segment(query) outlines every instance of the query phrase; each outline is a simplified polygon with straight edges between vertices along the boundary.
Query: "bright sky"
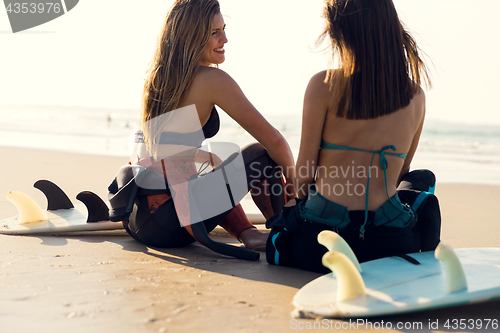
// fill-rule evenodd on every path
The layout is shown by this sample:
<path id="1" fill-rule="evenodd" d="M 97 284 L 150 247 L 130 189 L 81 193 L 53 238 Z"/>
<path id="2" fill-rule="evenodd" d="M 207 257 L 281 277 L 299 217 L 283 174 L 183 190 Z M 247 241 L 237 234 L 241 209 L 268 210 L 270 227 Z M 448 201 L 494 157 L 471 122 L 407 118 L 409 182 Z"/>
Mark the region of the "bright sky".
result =
<path id="1" fill-rule="evenodd" d="M 12 34 L 5 10 L 0 10 L 0 43 L 2 50 L 0 57 L 0 105 L 69 105 L 139 109 L 145 71 L 152 55 L 163 18 L 173 1 L 169 0 L 128 1 L 118 0 L 82 0 L 74 9 L 58 19 L 26 31 Z M 401 18 L 416 38 L 420 46 L 433 62 L 429 63 L 435 88 L 427 93 L 428 118 L 467 123 L 500 124 L 500 110 L 496 95 L 500 85 L 497 79 L 500 75 L 500 27 L 497 16 L 500 11 L 500 0 L 394 0 Z M 310 76 L 327 67 L 328 58 L 314 44 L 324 25 L 320 15 L 324 0 L 253 0 L 249 2 L 230 0 L 220 0 L 222 13 L 225 17 L 229 42 L 226 47 L 226 62 L 220 67 L 236 79 L 252 103 L 265 115 L 300 115 L 303 95 Z"/>

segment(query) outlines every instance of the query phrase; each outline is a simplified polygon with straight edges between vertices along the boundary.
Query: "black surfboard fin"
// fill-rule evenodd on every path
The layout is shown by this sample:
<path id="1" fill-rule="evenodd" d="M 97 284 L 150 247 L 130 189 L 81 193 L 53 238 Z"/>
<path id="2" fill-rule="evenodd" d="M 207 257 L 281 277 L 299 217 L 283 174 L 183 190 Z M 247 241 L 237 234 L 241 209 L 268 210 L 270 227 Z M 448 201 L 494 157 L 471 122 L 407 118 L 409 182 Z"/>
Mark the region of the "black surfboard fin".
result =
<path id="1" fill-rule="evenodd" d="M 87 223 L 93 223 L 101 221 L 109 221 L 109 209 L 105 202 L 96 194 L 92 192 L 88 191 L 83 191 L 78 194 L 76 198 L 84 203 L 88 211 Z"/>
<path id="2" fill-rule="evenodd" d="M 33 186 L 43 192 L 47 199 L 47 210 L 70 209 L 74 207 L 67 195 L 64 192 L 64 191 L 55 184 L 47 180 L 38 180 Z"/>

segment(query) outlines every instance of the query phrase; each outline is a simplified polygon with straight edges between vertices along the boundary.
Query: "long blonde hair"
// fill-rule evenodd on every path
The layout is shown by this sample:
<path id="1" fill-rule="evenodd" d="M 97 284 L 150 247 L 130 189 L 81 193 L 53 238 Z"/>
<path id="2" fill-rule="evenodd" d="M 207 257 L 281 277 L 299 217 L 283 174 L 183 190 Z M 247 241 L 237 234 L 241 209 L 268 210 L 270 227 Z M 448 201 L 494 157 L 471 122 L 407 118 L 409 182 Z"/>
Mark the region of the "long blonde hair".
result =
<path id="1" fill-rule="evenodd" d="M 201 59 L 212 32 L 214 18 L 220 11 L 219 1 L 215 0 L 176 0 L 172 7 L 167 14 L 164 25 L 158 38 L 153 60 L 147 73 L 142 101 L 141 124 L 146 144 L 150 148 L 159 132 L 155 129 L 148 125 L 152 119 L 173 110 L 177 109 L 184 95 L 188 90 L 197 72 L 198 64 Z"/>

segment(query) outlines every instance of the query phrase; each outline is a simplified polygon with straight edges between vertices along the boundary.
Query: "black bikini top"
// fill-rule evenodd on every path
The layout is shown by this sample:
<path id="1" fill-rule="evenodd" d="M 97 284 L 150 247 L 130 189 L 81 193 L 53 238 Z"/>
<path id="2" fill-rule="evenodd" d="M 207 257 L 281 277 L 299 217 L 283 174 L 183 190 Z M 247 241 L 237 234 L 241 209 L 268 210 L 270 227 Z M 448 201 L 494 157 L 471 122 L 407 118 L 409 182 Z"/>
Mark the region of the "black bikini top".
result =
<path id="1" fill-rule="evenodd" d="M 220 119 L 217 110 L 214 106 L 211 112 L 210 116 L 208 120 L 202 128 L 203 132 L 204 135 L 206 139 L 214 137 L 218 132 L 220 128 Z"/>
<path id="2" fill-rule="evenodd" d="M 195 132 L 187 133 L 181 133 L 165 132 L 161 133 L 159 144 L 163 144 L 182 145 L 196 147 L 201 147 L 203 140 L 214 137 L 218 132 L 220 128 L 220 119 L 217 110 L 214 106 L 211 112 L 209 119 L 201 129 Z M 138 131 L 136 134 L 135 143 L 144 143 L 143 131 Z M 201 134 L 203 134 L 203 139 L 201 135 Z"/>

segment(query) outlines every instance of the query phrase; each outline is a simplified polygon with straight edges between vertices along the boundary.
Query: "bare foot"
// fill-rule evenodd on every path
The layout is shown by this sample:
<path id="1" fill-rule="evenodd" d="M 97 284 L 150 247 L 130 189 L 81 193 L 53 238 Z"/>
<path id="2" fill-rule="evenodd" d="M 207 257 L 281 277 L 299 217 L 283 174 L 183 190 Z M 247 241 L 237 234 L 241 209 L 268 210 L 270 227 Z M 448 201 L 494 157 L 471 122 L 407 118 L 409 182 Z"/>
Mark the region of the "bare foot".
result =
<path id="1" fill-rule="evenodd" d="M 246 248 L 252 250 L 262 252 L 266 252 L 266 244 L 269 233 L 260 231 L 256 228 L 250 228 L 243 231 L 239 236 L 240 241 L 244 244 Z"/>

